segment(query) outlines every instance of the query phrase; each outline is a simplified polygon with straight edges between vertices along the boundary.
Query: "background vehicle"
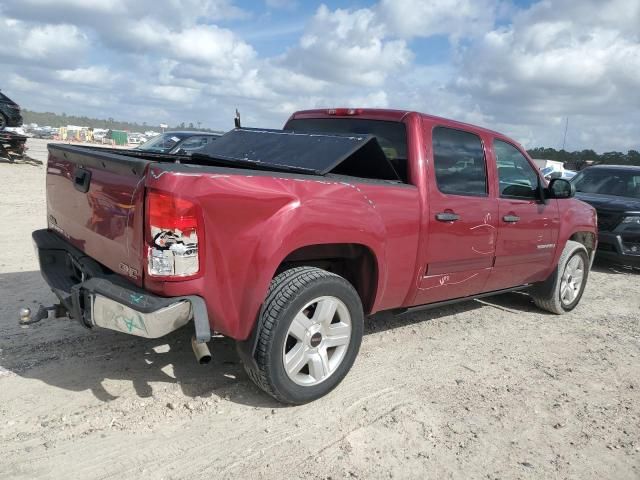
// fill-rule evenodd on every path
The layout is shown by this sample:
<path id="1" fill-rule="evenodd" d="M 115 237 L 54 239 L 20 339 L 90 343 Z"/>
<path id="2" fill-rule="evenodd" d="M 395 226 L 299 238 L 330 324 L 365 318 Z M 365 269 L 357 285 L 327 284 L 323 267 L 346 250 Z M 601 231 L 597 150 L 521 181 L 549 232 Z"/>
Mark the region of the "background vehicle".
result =
<path id="1" fill-rule="evenodd" d="M 139 150 L 157 153 L 188 154 L 193 151 L 202 148 L 222 135 L 195 131 L 174 131 L 172 132 L 166 132 L 151 139 L 137 148 Z"/>
<path id="2" fill-rule="evenodd" d="M 135 133 L 129 133 L 128 136 L 128 143 L 131 145 L 140 145 L 146 142 L 148 140 L 142 134 L 133 132 Z"/>
<path id="3" fill-rule="evenodd" d="M 45 139 L 53 139 L 54 135 L 53 131 L 49 128 L 50 129 L 44 128 L 37 128 L 32 130 L 32 137 L 34 138 Z"/>
<path id="4" fill-rule="evenodd" d="M 0 93 L 0 131 L 7 127 L 18 127 L 22 125 L 23 121 L 20 109 L 20 106 L 13 101 L 1 92 Z"/>
<path id="5" fill-rule="evenodd" d="M 567 170 L 563 168 L 559 170 L 554 166 L 549 166 L 541 169 L 541 173 L 545 180 L 549 181 L 554 178 L 560 178 L 564 179 L 569 180 L 575 176 L 576 172 L 571 170 Z"/>
<path id="6" fill-rule="evenodd" d="M 50 144 L 47 174 L 48 229 L 34 232 L 42 273 L 72 317 L 89 327 L 98 326 L 147 337 L 159 337 L 195 319 L 194 351 L 199 359 L 205 358 L 204 346 L 213 329 L 238 341 L 238 349 L 249 375 L 265 392 L 286 403 L 305 403 L 326 394 L 344 378 L 354 361 L 362 339 L 364 315 L 386 310 L 397 313 L 514 290 L 528 290 L 537 305 L 558 314 L 573 310 L 582 297 L 596 243 L 596 220 L 593 208 L 572 198 L 571 183 L 556 178 L 547 186 L 522 148 L 504 135 L 481 128 L 415 112 L 389 110 L 335 109 L 297 112 L 281 130 L 236 129 L 208 144 L 203 151 L 182 157 L 135 149 L 127 151 Z"/>
<path id="7" fill-rule="evenodd" d="M 0 131 L 0 158 L 5 158 L 12 162 L 23 158 L 27 150 L 26 143 L 28 137 L 16 133 L 4 130 L 5 131 Z"/>
<path id="8" fill-rule="evenodd" d="M 599 235 L 598 256 L 625 265 L 640 267 L 640 166 L 622 166 L 600 165 L 590 167 L 580 172 L 572 181 L 579 199 L 592 205 L 597 210 Z"/>

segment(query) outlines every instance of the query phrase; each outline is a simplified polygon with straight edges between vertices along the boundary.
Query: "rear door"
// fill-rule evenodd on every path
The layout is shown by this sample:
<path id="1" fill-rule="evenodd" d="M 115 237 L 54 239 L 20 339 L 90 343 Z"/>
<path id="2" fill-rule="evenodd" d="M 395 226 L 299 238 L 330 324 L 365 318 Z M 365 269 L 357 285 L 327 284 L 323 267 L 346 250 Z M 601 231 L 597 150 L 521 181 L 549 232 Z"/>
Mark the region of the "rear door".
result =
<path id="1" fill-rule="evenodd" d="M 518 148 L 510 143 L 499 139 L 493 139 L 493 150 L 497 169 L 499 222 L 495 264 L 486 288 L 489 291 L 508 288 L 540 280 L 544 273 L 553 261 L 558 233 L 559 223 L 557 200 L 550 200 L 546 205 L 539 200 L 537 191 L 540 178 L 535 168 Z"/>
<path id="2" fill-rule="evenodd" d="M 490 173 L 487 164 L 483 138 L 475 133 L 436 125 L 427 135 L 431 135 L 432 155 L 428 164 L 428 207 L 426 211 L 428 226 L 428 235 L 425 251 L 421 252 L 424 264 L 418 282 L 418 291 L 413 303 L 417 305 L 468 296 L 482 291 L 492 267 L 495 248 L 498 206 L 497 202 L 491 191 Z"/>

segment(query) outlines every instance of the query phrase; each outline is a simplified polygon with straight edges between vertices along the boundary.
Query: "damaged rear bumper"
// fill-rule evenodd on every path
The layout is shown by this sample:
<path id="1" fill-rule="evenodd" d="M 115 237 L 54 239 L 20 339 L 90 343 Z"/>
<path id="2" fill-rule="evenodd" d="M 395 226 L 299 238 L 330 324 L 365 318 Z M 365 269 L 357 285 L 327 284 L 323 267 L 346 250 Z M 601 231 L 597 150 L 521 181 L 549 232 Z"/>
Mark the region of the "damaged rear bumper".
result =
<path id="1" fill-rule="evenodd" d="M 96 326 L 147 338 L 159 338 L 183 326 L 194 318 L 197 342 L 208 342 L 211 336 L 206 306 L 203 299 L 197 295 L 167 298 L 154 295 L 132 284 L 122 277 L 110 271 L 49 230 L 39 230 L 32 233 L 32 237 L 38 254 L 41 272 L 45 280 L 58 297 L 70 316 L 90 328 Z"/>

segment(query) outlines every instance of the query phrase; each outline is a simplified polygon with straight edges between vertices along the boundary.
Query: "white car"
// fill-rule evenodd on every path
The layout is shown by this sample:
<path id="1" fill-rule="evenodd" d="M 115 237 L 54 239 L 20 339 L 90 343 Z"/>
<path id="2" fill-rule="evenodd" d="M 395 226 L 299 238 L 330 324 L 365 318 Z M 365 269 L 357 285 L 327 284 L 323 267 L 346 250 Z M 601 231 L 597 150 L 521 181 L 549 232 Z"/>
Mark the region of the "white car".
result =
<path id="1" fill-rule="evenodd" d="M 554 178 L 560 178 L 564 179 L 569 180 L 575 176 L 577 172 L 570 170 L 565 170 L 564 168 L 560 170 L 553 166 L 549 166 L 542 169 L 541 168 L 541 172 L 545 180 L 549 181 Z"/>
<path id="2" fill-rule="evenodd" d="M 147 140 L 143 135 L 133 133 L 135 134 L 129 134 L 128 137 L 128 143 L 131 145 L 139 145 L 146 142 Z"/>

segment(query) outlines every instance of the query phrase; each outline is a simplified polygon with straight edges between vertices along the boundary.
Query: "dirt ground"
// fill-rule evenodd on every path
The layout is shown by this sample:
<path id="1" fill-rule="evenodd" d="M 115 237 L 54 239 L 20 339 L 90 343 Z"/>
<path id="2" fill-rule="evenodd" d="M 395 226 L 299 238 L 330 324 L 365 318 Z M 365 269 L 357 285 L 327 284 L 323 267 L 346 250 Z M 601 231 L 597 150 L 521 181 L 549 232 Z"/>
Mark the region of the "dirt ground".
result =
<path id="1" fill-rule="evenodd" d="M 24 305 L 50 304 L 55 300 L 40 275 L 29 234 L 45 225 L 44 188 L 46 141 L 29 140 L 31 161 L 17 164 L 0 163 L 0 242 L 4 246 L 0 259 L 0 479 L 67 478 L 71 479 L 296 478 L 460 478 L 512 479 L 517 478 L 640 479 L 640 274 L 604 265 L 596 265 L 580 307 L 563 318 L 538 311 L 524 294 L 510 294 L 395 318 L 383 315 L 368 321 L 360 355 L 346 380 L 331 395 L 303 407 L 283 407 L 262 393 L 247 379 L 229 339 L 214 338 L 212 364 L 197 365 L 190 348 L 188 327 L 160 340 L 145 340 L 109 331 L 89 331 L 70 320 L 49 320 L 25 329 L 17 326 L 17 310 Z"/>

